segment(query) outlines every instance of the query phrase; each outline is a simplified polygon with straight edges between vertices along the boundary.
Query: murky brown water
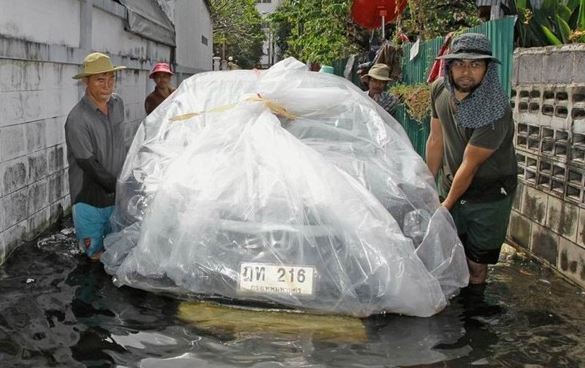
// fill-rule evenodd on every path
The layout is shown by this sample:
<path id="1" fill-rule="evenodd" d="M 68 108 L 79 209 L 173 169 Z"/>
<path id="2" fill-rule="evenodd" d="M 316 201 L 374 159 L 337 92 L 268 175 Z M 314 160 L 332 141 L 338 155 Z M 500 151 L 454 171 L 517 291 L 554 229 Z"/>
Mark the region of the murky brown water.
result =
<path id="1" fill-rule="evenodd" d="M 498 265 L 492 268 L 490 282 L 483 302 L 468 296 L 455 298 L 447 309 L 432 318 L 416 318 L 391 315 L 374 317 L 363 320 L 348 317 L 324 316 L 257 310 L 245 310 L 208 303 L 187 303 L 134 289 L 115 287 L 99 263 L 87 262 L 76 250 L 72 236 L 57 232 L 34 243 L 18 248 L 0 268 L 0 367 L 262 367 L 505 367 L 585 367 L 585 293 L 552 273 L 512 252 Z"/>

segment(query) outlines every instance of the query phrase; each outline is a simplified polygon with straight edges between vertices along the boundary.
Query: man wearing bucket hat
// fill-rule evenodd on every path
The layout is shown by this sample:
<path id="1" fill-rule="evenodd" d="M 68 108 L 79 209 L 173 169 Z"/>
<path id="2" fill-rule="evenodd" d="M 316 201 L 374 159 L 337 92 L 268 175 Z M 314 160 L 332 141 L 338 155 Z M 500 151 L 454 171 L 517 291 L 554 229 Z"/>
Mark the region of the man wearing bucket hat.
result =
<path id="1" fill-rule="evenodd" d="M 450 210 L 465 249 L 470 273 L 470 289 L 484 290 L 488 270 L 486 265 L 497 263 L 506 233 L 517 181 L 517 166 L 513 143 L 514 127 L 508 96 L 500 84 L 497 72 L 498 61 L 492 54 L 490 41 L 486 36 L 469 32 L 453 39 L 450 53 L 439 58 L 445 60 L 443 73 L 444 77 L 434 82 L 431 89 L 431 129 L 426 148 L 426 163 L 436 177 L 442 167 L 439 192 L 444 199 L 442 205 Z"/>
<path id="2" fill-rule="evenodd" d="M 171 78 L 174 73 L 171 70 L 169 64 L 165 63 L 156 63 L 154 66 L 149 76 L 150 79 L 153 79 L 156 85 L 154 91 L 148 95 L 145 101 L 145 110 L 148 115 L 157 108 L 175 89 L 170 83 Z"/>
<path id="3" fill-rule="evenodd" d="M 116 79 L 115 72 L 126 68 L 122 66 L 113 66 L 108 55 L 96 52 L 87 55 L 83 62 L 81 72 L 73 77 L 82 81 L 85 86 L 85 94 L 68 115 L 65 126 L 71 202 L 73 207 L 73 219 L 77 238 L 82 252 L 92 259 L 97 260 L 103 251 L 103 239 L 110 230 L 109 220 L 113 210 L 117 178 L 124 164 L 126 153 L 123 128 L 124 106 L 122 99 L 113 93 Z"/>
<path id="4" fill-rule="evenodd" d="M 390 69 L 386 64 L 378 63 L 372 66 L 366 75 L 362 76 L 362 81 L 368 86 L 368 90 L 366 92 L 369 97 L 373 99 L 385 110 L 392 115 L 395 111 L 399 101 L 397 97 L 392 95 L 385 91 L 387 83 L 391 80 L 390 75 Z"/>

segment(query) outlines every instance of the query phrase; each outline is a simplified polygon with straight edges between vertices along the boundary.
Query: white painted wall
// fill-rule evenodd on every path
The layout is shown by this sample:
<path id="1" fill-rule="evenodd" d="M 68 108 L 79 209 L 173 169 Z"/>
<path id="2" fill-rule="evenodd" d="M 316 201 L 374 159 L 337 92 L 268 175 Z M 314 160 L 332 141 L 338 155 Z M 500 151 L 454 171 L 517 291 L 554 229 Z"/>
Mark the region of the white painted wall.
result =
<path id="1" fill-rule="evenodd" d="M 76 74 L 83 59 L 91 51 L 107 52 L 115 65 L 124 65 L 129 68 L 118 73 L 117 90 L 125 102 L 125 137 L 128 145 L 145 115 L 143 101 L 152 88 L 148 75 L 154 61 L 170 61 L 172 48 L 124 31 L 124 7 L 112 0 L 0 0 L 0 93 L 0 265 L 9 252 L 24 241 L 32 239 L 58 219 L 60 213 L 70 208 L 64 126 L 66 116 L 84 93 L 84 86 L 71 77 Z M 176 0 L 179 18 L 176 44 L 177 61 L 185 75 L 198 71 L 211 69 L 211 23 L 207 9 L 202 0 Z M 201 47 L 201 34 L 208 34 L 208 47 Z"/>
<path id="2" fill-rule="evenodd" d="M 263 43 L 263 55 L 260 60 L 260 64 L 264 67 L 270 67 L 274 63 L 278 62 L 276 46 L 271 33 L 269 29 L 265 29 L 266 37 L 265 41 Z M 264 18 L 268 16 L 276 10 L 280 4 L 282 0 L 257 0 L 256 8 L 262 17 Z"/>
<path id="3" fill-rule="evenodd" d="M 213 44 L 211 19 L 209 11 L 203 0 L 175 0 L 175 17 L 174 21 L 176 29 L 176 36 L 177 44 L 184 45 L 182 48 L 177 47 L 176 56 L 178 65 L 194 71 L 192 72 L 208 71 L 212 69 L 212 53 Z M 203 37 L 207 40 L 205 45 Z"/>
<path id="4" fill-rule="evenodd" d="M 19 1 L 9 0 L 0 0 L 0 34 L 9 37 L 28 40 L 29 41 L 75 47 L 79 47 L 80 37 L 80 5 L 79 0 L 23 0 Z"/>
<path id="5" fill-rule="evenodd" d="M 92 23 L 92 49 L 116 55 L 131 55 L 138 58 L 145 59 L 147 56 L 147 43 L 137 35 L 124 31 L 124 20 L 113 16 L 105 11 L 94 7 L 92 13 L 93 18 Z M 171 50 L 167 48 L 167 56 Z"/>

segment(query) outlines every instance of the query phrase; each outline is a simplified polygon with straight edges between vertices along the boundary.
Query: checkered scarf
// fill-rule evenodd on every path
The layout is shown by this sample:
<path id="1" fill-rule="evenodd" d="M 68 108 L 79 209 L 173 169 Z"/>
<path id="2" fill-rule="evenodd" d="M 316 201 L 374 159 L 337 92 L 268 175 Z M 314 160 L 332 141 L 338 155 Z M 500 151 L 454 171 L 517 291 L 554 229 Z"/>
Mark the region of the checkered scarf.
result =
<path id="1" fill-rule="evenodd" d="M 458 125 L 465 128 L 479 128 L 488 125 L 493 124 L 503 116 L 510 107 L 509 99 L 507 94 L 502 87 L 499 80 L 497 70 L 497 66 L 495 62 L 488 62 L 487 71 L 481 84 L 471 93 L 466 98 L 459 102 L 455 115 L 456 120 Z M 449 71 L 450 63 L 446 62 L 444 66 L 445 84 L 451 93 L 454 93 L 455 87 Z"/>

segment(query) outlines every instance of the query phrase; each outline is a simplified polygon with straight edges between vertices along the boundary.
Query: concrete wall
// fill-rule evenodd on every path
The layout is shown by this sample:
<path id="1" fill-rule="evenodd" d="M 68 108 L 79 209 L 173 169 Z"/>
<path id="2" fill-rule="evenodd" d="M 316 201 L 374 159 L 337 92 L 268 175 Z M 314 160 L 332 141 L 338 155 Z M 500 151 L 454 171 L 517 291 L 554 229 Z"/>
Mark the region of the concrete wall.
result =
<path id="1" fill-rule="evenodd" d="M 64 128 L 65 117 L 85 92 L 82 84 L 70 78 L 78 72 L 80 63 L 89 52 L 100 51 L 109 53 L 115 65 L 126 65 L 128 69 L 118 73 L 117 91 L 125 101 L 125 138 L 129 145 L 136 129 L 144 116 L 143 100 L 154 86 L 147 76 L 154 62 L 171 60 L 172 48 L 124 31 L 125 8 L 112 0 L 30 0 L 22 1 L 0 0 L 0 116 L 0 265 L 9 252 L 24 241 L 35 238 L 39 233 L 58 220 L 61 214 L 70 208 Z M 180 25 L 177 31 L 177 52 L 183 48 L 193 51 L 193 46 L 184 33 L 191 30 Z M 197 23 L 200 16 L 205 17 L 201 24 L 209 24 L 209 13 L 199 14 L 200 8 L 191 7 L 180 10 L 195 12 L 181 20 Z M 198 64 L 184 60 L 186 72 L 195 70 L 194 65 L 199 65 L 201 70 L 205 70 L 204 55 Z M 211 50 L 212 40 L 209 36 L 209 61 L 207 70 L 211 69 Z"/>
<path id="2" fill-rule="evenodd" d="M 509 230 L 509 239 L 532 253 L 580 285 L 585 286 L 585 45 L 569 45 L 559 48 L 550 47 L 517 50 L 514 55 L 514 72 L 511 102 L 513 106 L 516 125 L 515 143 L 517 151 L 520 185 L 511 219 Z"/>
<path id="3" fill-rule="evenodd" d="M 188 46 L 187 47 L 177 48 L 176 56 L 177 64 L 182 67 L 177 67 L 178 77 L 180 81 L 187 75 L 210 70 L 212 69 L 213 44 L 212 32 L 212 24 L 209 10 L 203 0 L 176 0 L 175 21 L 177 33 L 177 42 Z M 199 22 L 193 22 L 192 13 L 204 14 Z"/>
<path id="4" fill-rule="evenodd" d="M 265 28 L 264 31 L 266 35 L 266 39 L 263 43 L 263 55 L 260 60 L 260 64 L 261 64 L 263 68 L 267 68 L 271 66 L 275 63 L 279 61 L 278 54 L 279 54 L 279 50 L 276 45 L 273 35 L 269 28 Z M 271 14 L 276 11 L 282 0 L 257 0 L 256 8 L 263 18 L 267 17 Z"/>

